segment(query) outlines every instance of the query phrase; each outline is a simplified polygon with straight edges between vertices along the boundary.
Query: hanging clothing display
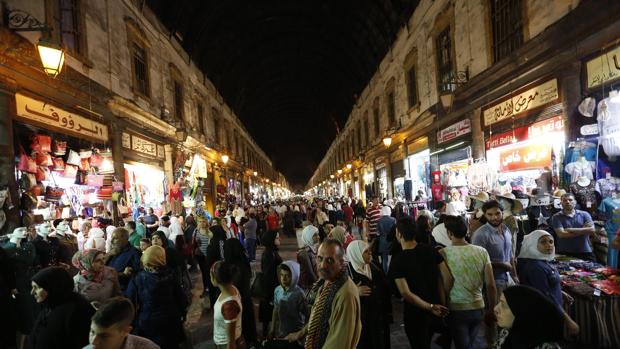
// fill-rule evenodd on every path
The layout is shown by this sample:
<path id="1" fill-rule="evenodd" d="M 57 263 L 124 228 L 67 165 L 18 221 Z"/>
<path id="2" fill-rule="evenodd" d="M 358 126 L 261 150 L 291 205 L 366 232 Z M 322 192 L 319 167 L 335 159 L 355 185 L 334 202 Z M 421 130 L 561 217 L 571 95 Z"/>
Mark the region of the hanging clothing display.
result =
<path id="1" fill-rule="evenodd" d="M 584 158 L 580 158 L 580 160 L 570 163 L 565 166 L 565 172 L 570 175 L 570 182 L 572 183 L 577 181 L 579 177 L 585 177 L 591 180 L 594 179 L 593 174 L 596 168 L 596 162 L 592 161 L 588 161 Z"/>
<path id="2" fill-rule="evenodd" d="M 581 209 L 587 211 L 591 213 L 595 212 L 599 202 L 599 195 L 595 188 L 595 183 L 591 180 L 588 185 L 584 186 L 576 182 L 569 185 L 570 192 L 574 194 L 575 198 Z"/>
<path id="3" fill-rule="evenodd" d="M 600 193 L 603 198 L 611 197 L 615 193 L 620 193 L 620 178 L 610 177 L 609 178 L 599 179 L 596 183 L 596 188 L 595 186 L 596 191 Z"/>
<path id="4" fill-rule="evenodd" d="M 605 225 L 605 230 L 607 234 L 609 242 L 616 236 L 616 232 L 620 231 L 620 198 L 616 198 L 608 197 L 600 204 L 599 211 L 603 212 L 607 219 Z M 609 247 L 608 252 L 608 265 L 615 267 L 618 267 L 618 250 Z"/>
<path id="5" fill-rule="evenodd" d="M 616 156 L 620 155 L 620 102 L 617 97 L 613 98 L 608 97 L 599 102 L 597 112 L 598 116 L 599 134 L 599 141 L 605 152 L 608 156 Z"/>

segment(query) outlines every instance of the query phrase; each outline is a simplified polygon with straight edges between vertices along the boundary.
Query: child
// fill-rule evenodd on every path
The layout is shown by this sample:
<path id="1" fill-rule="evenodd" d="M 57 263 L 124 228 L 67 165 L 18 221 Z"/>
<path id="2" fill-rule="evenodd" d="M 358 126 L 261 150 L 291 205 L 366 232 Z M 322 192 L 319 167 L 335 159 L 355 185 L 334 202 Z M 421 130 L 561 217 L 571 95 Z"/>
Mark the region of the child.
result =
<path id="1" fill-rule="evenodd" d="M 278 268 L 278 272 L 280 284 L 274 291 L 274 302 L 273 318 L 267 340 L 264 344 L 264 349 L 278 349 L 283 348 L 300 349 L 304 347 L 297 342 L 291 343 L 284 339 L 288 334 L 299 331 L 305 324 L 308 317 L 308 309 L 303 290 L 297 284 L 299 278 L 300 268 L 299 263 L 292 261 L 284 261 Z"/>
<path id="2" fill-rule="evenodd" d="M 142 238 L 140 241 L 140 248 L 141 252 L 143 252 L 152 245 L 151 242 L 151 240 L 147 238 Z"/>

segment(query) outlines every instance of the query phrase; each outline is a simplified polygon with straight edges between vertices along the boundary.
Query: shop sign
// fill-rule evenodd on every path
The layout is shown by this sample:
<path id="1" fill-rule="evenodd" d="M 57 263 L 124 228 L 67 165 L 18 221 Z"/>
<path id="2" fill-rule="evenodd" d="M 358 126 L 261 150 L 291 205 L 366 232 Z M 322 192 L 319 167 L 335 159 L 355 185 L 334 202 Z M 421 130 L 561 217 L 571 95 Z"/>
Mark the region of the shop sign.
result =
<path id="1" fill-rule="evenodd" d="M 165 157 L 164 152 L 164 147 L 146 139 L 136 135 L 130 134 L 123 132 L 122 137 L 122 146 L 126 148 L 148 156 L 162 159 Z"/>
<path id="2" fill-rule="evenodd" d="M 590 60 L 586 63 L 587 79 L 587 88 L 593 88 L 606 83 L 616 80 L 620 78 L 620 46 L 617 47 L 599 56 Z"/>
<path id="3" fill-rule="evenodd" d="M 552 166 L 551 165 L 552 144 L 545 142 L 543 143 L 537 143 L 514 147 L 510 149 L 500 151 L 500 171 L 515 171 L 533 169 L 541 169 Z"/>
<path id="4" fill-rule="evenodd" d="M 420 151 L 428 148 L 428 137 L 424 136 L 417 139 L 413 142 L 408 144 L 407 147 L 407 153 L 410 154 L 416 153 Z"/>
<path id="5" fill-rule="evenodd" d="M 496 135 L 494 135 L 490 138 L 486 140 L 486 149 L 489 150 L 493 148 L 499 147 L 530 139 L 536 138 L 549 133 L 554 132 L 563 131 L 564 127 L 564 119 L 562 115 L 560 115 L 535 123 L 531 125 L 517 128 L 512 131 L 510 131 Z"/>
<path id="6" fill-rule="evenodd" d="M 105 142 L 109 141 L 108 128 L 103 124 L 86 118 L 67 111 L 50 104 L 30 98 L 17 92 L 15 96 L 16 104 L 16 113 L 18 117 L 36 122 L 44 127 L 52 127 L 61 129 L 72 134 L 94 138 Z"/>
<path id="7" fill-rule="evenodd" d="M 486 126 L 511 118 L 548 103 L 555 101 L 559 98 L 557 82 L 557 79 L 553 79 L 529 89 L 512 97 L 490 106 L 483 110 L 484 124 Z"/>
<path id="8" fill-rule="evenodd" d="M 469 134 L 471 131 L 471 122 L 469 118 L 468 118 L 461 121 L 441 130 L 437 132 L 437 140 L 438 144 L 450 141 L 459 137 L 463 135 Z"/>

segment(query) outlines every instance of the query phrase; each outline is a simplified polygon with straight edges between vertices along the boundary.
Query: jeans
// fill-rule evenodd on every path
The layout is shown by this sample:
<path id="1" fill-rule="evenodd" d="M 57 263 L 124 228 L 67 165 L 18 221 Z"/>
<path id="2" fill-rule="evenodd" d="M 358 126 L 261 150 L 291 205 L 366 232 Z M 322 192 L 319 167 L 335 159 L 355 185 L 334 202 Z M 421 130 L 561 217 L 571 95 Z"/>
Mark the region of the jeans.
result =
<path id="1" fill-rule="evenodd" d="M 246 238 L 245 241 L 246 250 L 247 250 L 250 261 L 254 261 L 256 258 L 256 239 L 252 238 Z"/>
<path id="2" fill-rule="evenodd" d="M 382 252 L 381 254 L 380 252 L 381 260 L 381 265 L 384 272 L 387 276 L 389 269 L 389 265 L 390 259 L 389 252 Z"/>
<path id="3" fill-rule="evenodd" d="M 455 345 L 456 349 L 465 349 L 474 348 L 477 335 L 481 328 L 483 317 L 483 309 L 476 309 L 474 310 L 451 310 L 447 320 Z"/>

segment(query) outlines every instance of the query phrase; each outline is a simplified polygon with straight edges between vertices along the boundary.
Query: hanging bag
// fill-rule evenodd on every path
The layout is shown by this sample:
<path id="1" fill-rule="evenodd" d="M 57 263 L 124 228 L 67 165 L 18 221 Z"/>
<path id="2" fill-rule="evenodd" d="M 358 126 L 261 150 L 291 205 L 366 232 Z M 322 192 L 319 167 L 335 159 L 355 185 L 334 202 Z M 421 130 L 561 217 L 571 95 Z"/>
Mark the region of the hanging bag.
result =
<path id="1" fill-rule="evenodd" d="M 52 150 L 51 145 L 52 141 L 50 136 L 39 134 L 38 134 L 33 137 L 30 147 L 32 150 L 42 152 L 49 152 Z"/>
<path id="2" fill-rule="evenodd" d="M 17 167 L 19 171 L 36 174 L 37 170 L 37 165 L 35 160 L 28 156 L 21 145 L 18 147 L 20 148 L 20 152 L 18 165 Z"/>
<path id="3" fill-rule="evenodd" d="M 86 172 L 90 171 L 90 166 L 89 159 L 87 158 L 81 158 L 80 161 L 79 169 Z"/>
<path id="4" fill-rule="evenodd" d="M 52 164 L 52 159 L 50 154 L 45 152 L 37 151 L 32 153 L 38 166 L 51 166 Z"/>
<path id="5" fill-rule="evenodd" d="M 77 172 L 78 170 L 77 166 L 67 164 L 65 167 L 63 174 L 63 177 L 71 178 L 75 178 L 77 176 Z"/>
<path id="6" fill-rule="evenodd" d="M 62 157 L 57 157 L 52 160 L 53 168 L 54 171 L 64 171 L 65 167 L 65 163 Z"/>
<path id="7" fill-rule="evenodd" d="M 55 156 L 64 156 L 66 153 L 67 145 L 66 141 L 62 141 L 54 140 L 52 144 L 52 151 Z"/>
<path id="8" fill-rule="evenodd" d="M 99 153 L 97 149 L 94 149 L 92 152 L 90 159 L 89 157 L 90 166 L 95 167 L 100 167 L 103 160 L 102 156 Z"/>
<path id="9" fill-rule="evenodd" d="M 77 152 L 73 150 L 69 150 L 69 154 L 66 161 L 66 164 L 77 166 L 80 165 L 81 158 Z"/>
<path id="10" fill-rule="evenodd" d="M 103 183 L 104 177 L 103 175 L 89 174 L 86 177 L 86 184 L 87 186 L 96 187 L 98 188 L 103 187 Z"/>
<path id="11" fill-rule="evenodd" d="M 64 189 L 57 186 L 54 175 L 52 173 L 50 176 L 54 184 L 54 186 L 47 186 L 45 192 L 45 201 L 50 202 L 58 202 L 61 200 L 62 196 L 64 193 Z"/>
<path id="12" fill-rule="evenodd" d="M 44 166 L 39 166 L 37 167 L 36 180 L 39 182 L 45 181 L 49 180 L 49 173 L 50 173 L 48 168 Z"/>
<path id="13" fill-rule="evenodd" d="M 117 206 L 118 212 L 121 217 L 124 217 L 130 214 L 130 210 L 129 207 L 128 207 L 124 197 L 121 197 L 118 202 Z"/>

